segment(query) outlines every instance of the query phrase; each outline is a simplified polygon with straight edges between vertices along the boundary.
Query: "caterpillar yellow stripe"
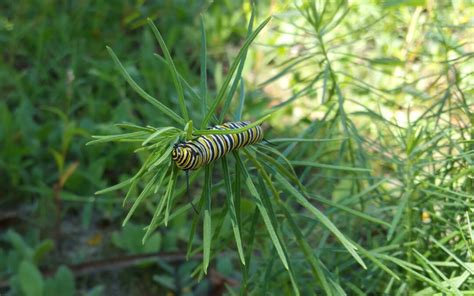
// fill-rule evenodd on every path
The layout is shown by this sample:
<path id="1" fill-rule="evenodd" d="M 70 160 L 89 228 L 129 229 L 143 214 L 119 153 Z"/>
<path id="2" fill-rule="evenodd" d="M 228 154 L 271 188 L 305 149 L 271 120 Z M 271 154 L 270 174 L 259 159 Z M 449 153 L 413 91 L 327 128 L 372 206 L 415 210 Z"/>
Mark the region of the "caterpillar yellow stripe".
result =
<path id="1" fill-rule="evenodd" d="M 222 134 L 202 135 L 190 141 L 179 142 L 175 144 L 172 151 L 172 160 L 176 163 L 177 167 L 183 170 L 196 170 L 220 158 L 229 152 L 243 147 L 261 142 L 263 139 L 263 130 L 259 125 L 240 133 L 221 135 Z M 247 121 L 241 121 L 239 122 L 228 122 L 221 125 L 214 126 L 211 130 L 225 130 L 243 128 L 251 123 Z"/>

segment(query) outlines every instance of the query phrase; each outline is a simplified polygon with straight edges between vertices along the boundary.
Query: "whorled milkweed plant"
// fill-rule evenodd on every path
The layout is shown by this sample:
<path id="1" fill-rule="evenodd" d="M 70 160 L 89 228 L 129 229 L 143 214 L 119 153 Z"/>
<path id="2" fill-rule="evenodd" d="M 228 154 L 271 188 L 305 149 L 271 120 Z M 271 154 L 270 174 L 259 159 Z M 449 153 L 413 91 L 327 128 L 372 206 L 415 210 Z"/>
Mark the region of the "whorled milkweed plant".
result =
<path id="1" fill-rule="evenodd" d="M 238 254 L 243 271 L 242 289 L 248 289 L 249 268 L 255 236 L 256 223 L 261 218 L 273 246 L 274 251 L 287 271 L 295 294 L 299 294 L 298 277 L 292 270 L 292 258 L 287 251 L 287 238 L 282 236 L 284 226 L 290 229 L 294 240 L 304 255 L 309 269 L 318 283 L 327 291 L 336 291 L 337 284 L 330 278 L 326 269 L 298 227 L 295 216 L 300 214 L 295 209 L 294 205 L 299 203 L 310 215 L 311 219 L 323 225 L 332 233 L 359 264 L 365 268 L 364 262 L 357 253 L 355 244 L 345 237 L 325 215 L 308 201 L 306 190 L 300 182 L 289 161 L 277 150 L 269 145 L 257 144 L 232 151 L 235 166 L 233 172 L 230 164 L 232 159 L 226 156 L 204 167 L 205 173 L 202 194 L 193 200 L 197 206 L 197 212 L 194 216 L 188 243 L 188 255 L 199 252 L 203 253 L 203 263 L 197 271 L 202 275 L 206 273 L 212 256 L 211 246 L 218 241 L 222 224 L 212 227 L 212 190 L 219 185 L 212 182 L 213 171 L 220 166 L 227 204 L 221 213 L 229 216 Z M 189 85 L 177 71 L 169 52 L 160 33 L 150 19 L 148 23 L 160 45 L 164 55 L 164 60 L 169 69 L 176 89 L 180 111 L 179 115 L 142 89 L 127 72 L 111 48 L 106 47 L 112 58 L 131 87 L 143 98 L 178 125 L 176 126 L 156 127 L 122 123 L 117 126 L 129 131 L 122 134 L 99 136 L 87 144 L 95 144 L 109 142 L 135 142 L 140 145 L 135 151 L 147 154 L 142 166 L 134 176 L 127 180 L 96 193 L 101 194 L 128 187 L 128 191 L 124 200 L 124 204 L 133 199 L 131 207 L 123 222 L 123 226 L 128 222 L 140 203 L 147 199 L 156 199 L 156 209 L 143 238 L 144 242 L 160 225 L 165 225 L 178 214 L 191 209 L 191 203 L 186 201 L 182 207 L 175 210 L 177 178 L 181 171 L 172 160 L 171 154 L 176 143 L 191 140 L 201 135 L 242 133 L 260 124 L 271 115 L 265 116 L 249 125 L 235 129 L 214 130 L 206 128 L 211 124 L 221 124 L 228 113 L 233 98 L 239 84 L 241 89 L 240 100 L 234 119 L 239 121 L 243 112 L 243 93 L 241 76 L 248 49 L 251 43 L 270 20 L 269 17 L 253 30 L 254 13 L 252 13 L 248 27 L 247 39 L 238 53 L 214 99 L 208 100 L 206 69 L 207 62 L 206 51 L 206 36 L 203 22 L 201 22 L 201 85 L 199 94 Z M 256 205 L 253 218 L 244 221 L 241 216 L 241 201 L 245 197 Z M 191 100 L 197 100 L 203 107 L 200 114 L 189 114 L 186 105 L 185 90 Z M 202 244 L 193 250 L 193 242 L 197 227 L 201 217 L 203 222 L 202 237 Z M 243 228 L 249 226 L 250 237 L 243 243 Z M 196 128 L 190 115 L 200 119 L 200 129 Z M 137 187 L 143 187 L 139 195 L 134 198 L 133 193 Z M 222 106 L 220 116 L 216 115 L 217 107 Z M 276 217 L 281 214 L 285 219 Z"/>
<path id="2" fill-rule="evenodd" d="M 472 214 L 473 204 L 473 123 L 472 76 L 472 25 L 464 16 L 472 14 L 472 7 L 462 2 L 420 2 L 415 5 L 404 1 L 384 1 L 380 3 L 341 0 L 333 1 L 306 0 L 297 2 L 292 13 L 280 16 L 295 30 L 286 29 L 287 34 L 267 58 L 278 71 L 262 85 L 283 78 L 295 82 L 293 94 L 274 108 L 303 108 L 299 126 L 303 128 L 300 138 L 343 138 L 339 145 L 302 145 L 292 142 L 282 153 L 290 159 L 305 159 L 291 163 L 299 169 L 299 178 L 310 193 L 310 197 L 328 206 L 326 213 L 361 245 L 360 252 L 372 260 L 366 272 L 355 272 L 359 267 L 342 254 L 334 254 L 331 241 L 321 243 L 325 260 L 329 270 L 338 269 L 338 281 L 350 294 L 365 295 L 461 295 L 473 291 L 474 281 Z M 316 120 L 306 120 L 313 115 Z"/>

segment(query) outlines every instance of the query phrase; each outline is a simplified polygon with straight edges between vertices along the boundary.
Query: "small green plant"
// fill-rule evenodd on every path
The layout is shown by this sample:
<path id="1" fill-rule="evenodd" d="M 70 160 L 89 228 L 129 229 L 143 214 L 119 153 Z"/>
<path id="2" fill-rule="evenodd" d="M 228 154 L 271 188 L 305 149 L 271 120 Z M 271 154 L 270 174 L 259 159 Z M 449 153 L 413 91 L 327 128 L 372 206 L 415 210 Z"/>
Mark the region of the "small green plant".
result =
<path id="1" fill-rule="evenodd" d="M 74 295 L 76 290 L 74 276 L 70 270 L 65 266 L 60 266 L 54 275 L 48 278 L 44 277 L 40 271 L 38 266 L 50 252 L 54 249 L 54 243 L 50 240 L 41 241 L 37 246 L 30 246 L 20 235 L 13 231 L 10 231 L 1 238 L 9 243 L 12 247 L 4 253 L 0 252 L 0 261 L 6 265 L 4 269 L 12 271 L 9 277 L 9 281 L 13 291 L 19 294 L 28 296 L 55 295 Z"/>
<path id="2" fill-rule="evenodd" d="M 229 246 L 219 246 L 217 242 L 226 216 L 230 216 L 232 232 L 236 243 L 238 256 L 243 270 L 242 291 L 248 289 L 248 275 L 254 244 L 260 244 L 255 235 L 248 235 L 245 245 L 242 238 L 244 224 L 251 229 L 245 232 L 255 233 L 261 218 L 273 247 L 271 252 L 279 258 L 284 270 L 288 273 L 294 293 L 299 294 L 298 281 L 292 267 L 293 258 L 289 255 L 285 241 L 282 222 L 276 217 L 280 211 L 291 229 L 290 234 L 298 243 L 300 249 L 306 258 L 315 279 L 329 292 L 335 293 L 339 289 L 337 284 L 322 270 L 324 265 L 313 253 L 310 246 L 299 229 L 295 217 L 298 213 L 293 210 L 294 205 L 298 204 L 308 211 L 313 219 L 328 229 L 360 265 L 365 268 L 365 264 L 356 251 L 358 247 L 341 233 L 331 221 L 316 207 L 308 201 L 309 195 L 299 180 L 289 160 L 277 150 L 267 145 L 259 144 L 232 152 L 235 159 L 234 172 L 230 172 L 228 157 L 222 157 L 221 164 L 226 202 L 223 209 L 212 207 L 212 192 L 221 186 L 212 182 L 211 177 L 217 168 L 217 163 L 212 163 L 205 167 L 204 185 L 201 196 L 194 199 L 199 213 L 194 216 L 188 242 L 188 256 L 197 252 L 203 252 L 203 262 L 197 270 L 201 275 L 206 274 L 213 254 L 211 250 L 214 244 L 225 250 Z M 175 217 L 190 209 L 190 204 L 186 203 L 178 209 L 173 210 L 179 194 L 175 191 L 178 181 L 179 171 L 170 156 L 174 144 L 181 139 L 191 139 L 196 136 L 213 133 L 227 134 L 242 132 L 265 121 L 270 115 L 265 116 L 251 124 L 239 129 L 218 131 L 204 129 L 211 123 L 222 123 L 231 105 L 232 100 L 240 82 L 247 51 L 251 43 L 270 20 L 269 17 L 253 30 L 254 13 L 252 14 L 248 28 L 248 37 L 237 55 L 216 95 L 216 99 L 209 100 L 207 91 L 205 29 L 202 21 L 201 78 L 201 89 L 199 95 L 194 91 L 178 72 L 160 33 L 151 20 L 148 22 L 163 51 L 165 64 L 168 66 L 176 88 L 181 116 L 150 95 L 137 84 L 126 71 L 112 49 L 106 48 L 130 86 L 141 96 L 174 122 L 180 124 L 185 128 L 170 126 L 166 127 L 138 126 L 127 122 L 116 125 L 130 131 L 126 133 L 96 137 L 89 144 L 112 142 L 134 142 L 141 145 L 134 151 L 146 154 L 142 167 L 133 177 L 109 188 L 101 190 L 96 194 L 102 194 L 128 187 L 124 202 L 134 198 L 131 208 L 124 220 L 123 225 L 127 223 L 140 204 L 147 198 L 158 197 L 155 211 L 143 237 L 143 243 L 161 225 L 166 225 Z M 187 108 L 184 88 L 188 91 L 190 99 L 199 101 L 203 107 L 200 114 L 201 120 L 201 129 L 196 129 Z M 193 247 L 198 221 L 203 217 L 202 242 L 195 250 Z M 240 120 L 243 110 L 243 93 L 241 93 L 235 119 Z M 241 206 L 244 198 L 250 198 L 252 210 L 244 212 Z M 220 116 L 216 116 L 216 109 L 224 102 Z M 132 197 L 137 187 L 142 187 L 137 197 Z M 249 225 L 248 219 L 242 216 L 250 214 L 252 221 Z M 290 142 L 304 139 L 285 139 Z"/>

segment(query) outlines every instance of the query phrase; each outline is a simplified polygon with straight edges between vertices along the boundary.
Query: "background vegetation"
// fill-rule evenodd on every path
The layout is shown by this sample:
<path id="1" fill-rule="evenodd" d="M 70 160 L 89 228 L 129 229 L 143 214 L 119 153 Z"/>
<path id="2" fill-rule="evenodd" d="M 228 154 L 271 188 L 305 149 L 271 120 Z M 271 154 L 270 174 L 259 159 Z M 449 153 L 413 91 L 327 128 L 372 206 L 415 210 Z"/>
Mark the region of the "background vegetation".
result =
<path id="1" fill-rule="evenodd" d="M 195 91 L 201 90 L 201 13 L 204 19 L 207 42 L 207 71 L 208 99 L 213 101 L 244 41 L 252 9 L 249 2 L 165 1 L 80 1 L 61 3 L 34 0 L 0 4 L 0 189 L 0 295 L 86 295 L 245 294 L 316 294 L 404 295 L 461 294 L 474 291 L 473 234 L 471 225 L 473 202 L 473 27 L 474 3 L 470 1 L 358 1 L 256 2 L 256 26 L 271 14 L 275 17 L 257 37 L 246 58 L 241 83 L 225 118 L 232 120 L 244 98 L 243 119 L 254 120 L 274 112 L 264 125 L 267 138 L 281 154 L 275 163 L 262 171 L 252 157 L 268 162 L 266 149 L 240 154 L 270 214 L 290 266 L 288 273 L 252 197 L 254 193 L 242 187 L 239 216 L 246 266 L 241 266 L 228 211 L 226 178 L 239 185 L 233 157 L 229 157 L 230 173 L 218 165 L 191 175 L 190 196 L 198 201 L 204 189 L 212 198 L 212 251 L 207 274 L 202 273 L 204 232 L 195 223 L 203 218 L 191 209 L 186 194 L 184 173 L 177 176 L 175 211 L 167 227 L 159 227 L 142 245 L 143 229 L 152 219 L 158 201 L 150 198 L 142 203 L 126 226 L 120 227 L 131 205 L 122 206 L 125 191 L 120 190 L 97 196 L 93 193 L 134 176 L 147 157 L 134 151 L 140 143 L 114 143 L 86 146 L 92 135 L 120 133 L 121 129 L 113 124 L 124 122 L 164 128 L 175 124 L 133 91 L 104 47 L 110 45 L 130 75 L 144 89 L 179 114 L 180 104 L 168 66 L 152 53 L 163 53 L 146 21 L 147 16 L 154 20 L 171 52 L 176 69 Z M 276 167 L 285 156 L 290 162 L 303 186 L 292 191 Z M 191 118 L 200 118 L 201 107 L 186 91 L 185 98 Z M 316 219 L 312 212 L 291 199 L 302 194 L 323 215 Z M 337 238 L 324 221 L 325 216 L 342 232 Z M 355 257 L 341 242 L 340 236 L 358 249 Z"/>

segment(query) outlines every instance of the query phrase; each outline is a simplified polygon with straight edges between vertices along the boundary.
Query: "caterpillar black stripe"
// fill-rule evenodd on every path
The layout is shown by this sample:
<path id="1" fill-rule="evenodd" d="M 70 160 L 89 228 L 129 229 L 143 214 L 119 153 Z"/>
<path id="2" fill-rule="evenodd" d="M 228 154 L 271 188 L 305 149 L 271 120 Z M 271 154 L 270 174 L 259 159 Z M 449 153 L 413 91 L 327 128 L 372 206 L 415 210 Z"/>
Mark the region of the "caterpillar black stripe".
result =
<path id="1" fill-rule="evenodd" d="M 259 126 L 255 126 L 241 133 L 221 135 L 222 134 L 202 135 L 190 141 L 186 141 L 175 144 L 172 151 L 172 158 L 178 167 L 179 168 L 186 171 L 198 169 L 220 158 L 229 152 L 242 147 L 258 143 L 263 140 L 263 129 Z M 230 122 L 215 126 L 210 129 L 219 130 L 225 130 L 243 128 L 251 123 L 246 121 L 244 122 Z"/>

